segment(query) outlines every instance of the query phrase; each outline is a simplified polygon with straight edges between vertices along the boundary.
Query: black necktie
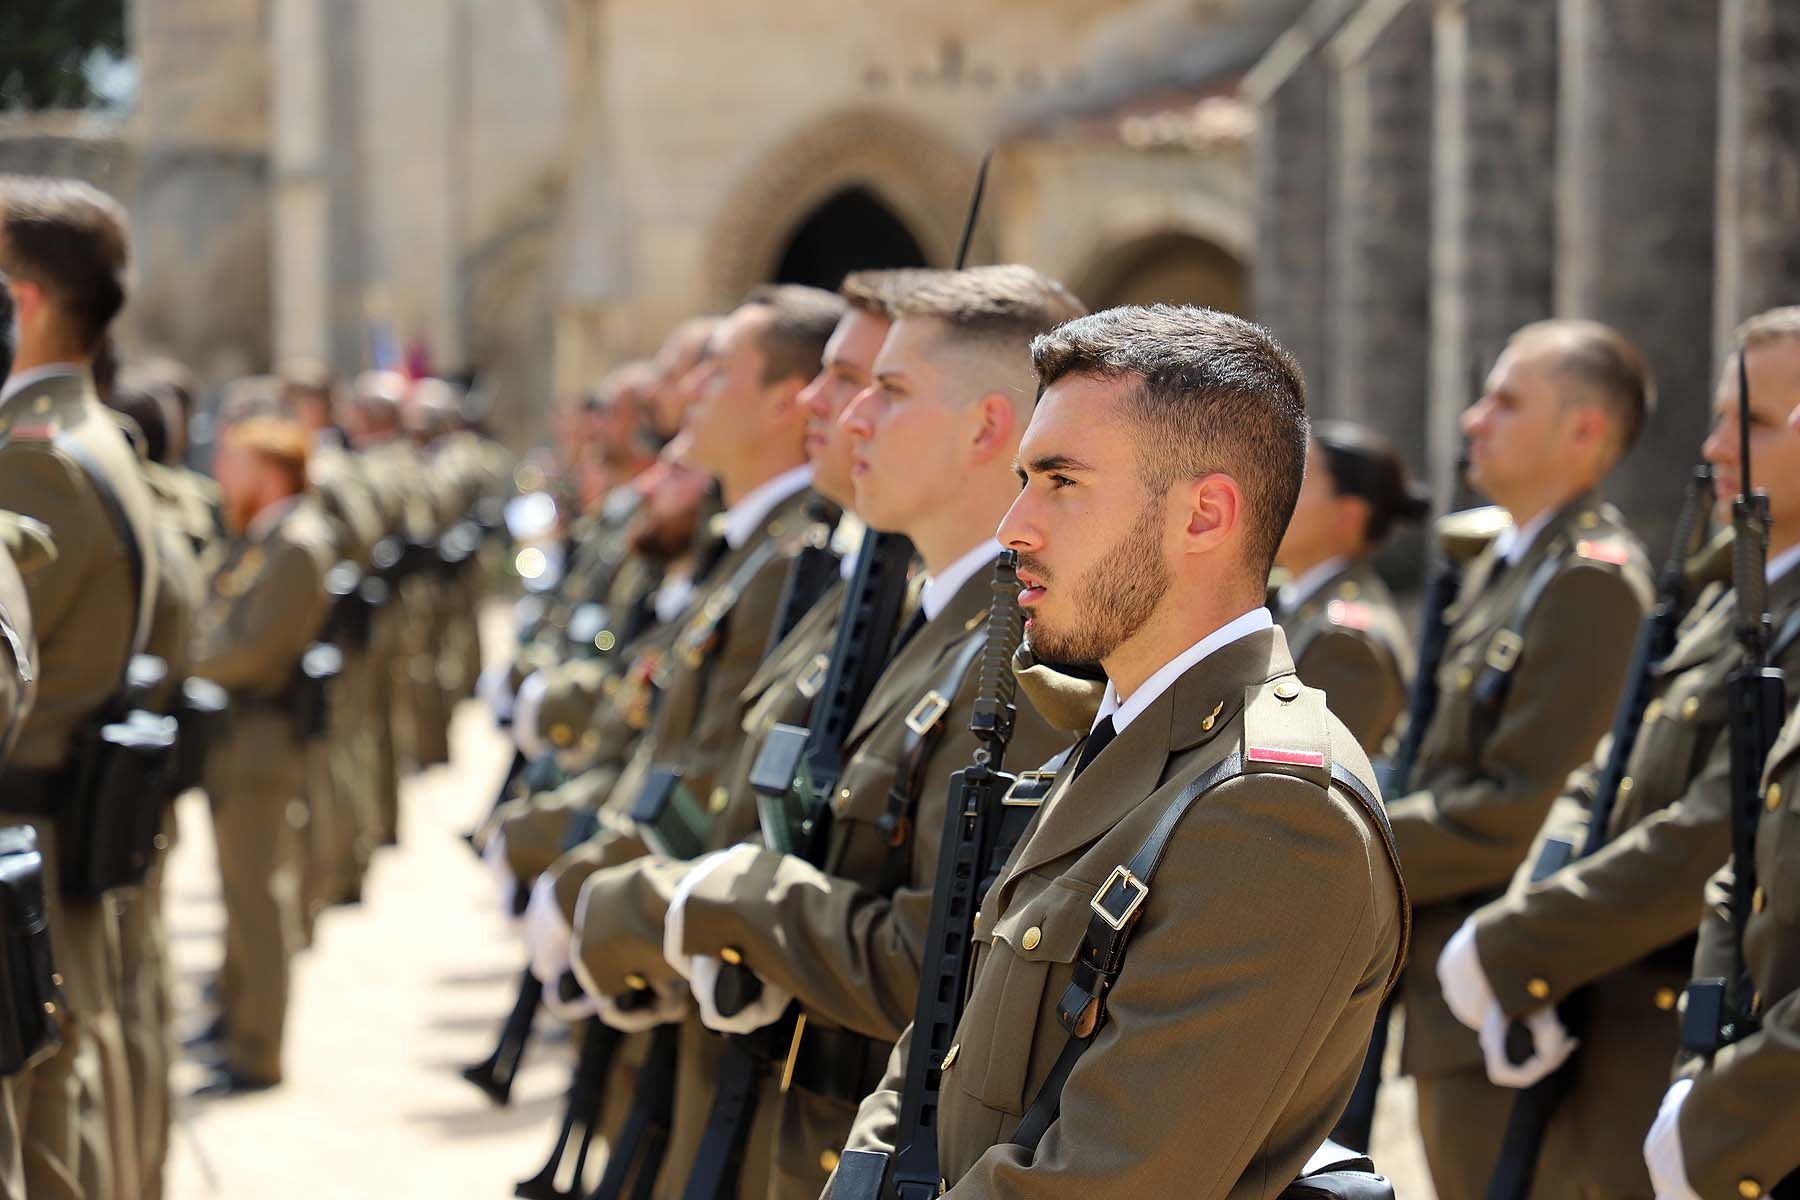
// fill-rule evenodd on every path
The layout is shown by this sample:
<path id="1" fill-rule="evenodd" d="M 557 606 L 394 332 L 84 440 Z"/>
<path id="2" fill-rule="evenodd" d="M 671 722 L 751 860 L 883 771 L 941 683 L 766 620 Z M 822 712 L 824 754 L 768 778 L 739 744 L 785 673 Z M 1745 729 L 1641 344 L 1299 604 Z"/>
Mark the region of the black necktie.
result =
<path id="1" fill-rule="evenodd" d="M 1078 777 L 1118 734 L 1112 716 L 1108 715 L 1094 727 L 1082 745 L 1071 779 Z"/>

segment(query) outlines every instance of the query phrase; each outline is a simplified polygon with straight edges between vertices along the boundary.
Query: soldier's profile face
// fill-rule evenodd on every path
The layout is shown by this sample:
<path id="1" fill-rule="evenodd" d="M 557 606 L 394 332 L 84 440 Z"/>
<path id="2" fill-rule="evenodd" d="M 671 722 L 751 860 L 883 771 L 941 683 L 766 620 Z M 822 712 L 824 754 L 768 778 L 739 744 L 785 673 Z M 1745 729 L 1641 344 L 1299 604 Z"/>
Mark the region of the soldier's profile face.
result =
<path id="1" fill-rule="evenodd" d="M 1030 642 L 1041 655 L 1058 661 L 1102 662 L 1148 622 L 1169 591 L 1172 574 L 1164 552 L 1171 512 L 1167 495 L 1148 495 L 1132 428 L 1118 412 L 1118 396 L 1131 382 L 1070 375 L 1046 390 L 1022 439 L 1017 461 L 1022 488 L 996 534 L 1003 545 L 1019 551 L 1021 595 Z"/>
<path id="2" fill-rule="evenodd" d="M 1566 420 L 1570 413 L 1547 361 L 1553 350 L 1514 343 L 1505 349 L 1489 374 L 1483 395 L 1461 415 L 1461 427 L 1468 441 L 1470 464 L 1468 483 L 1502 506 L 1522 487 L 1558 468 Z"/>
<path id="3" fill-rule="evenodd" d="M 945 497 L 960 494 L 961 452 L 978 397 L 956 395 L 958 381 L 953 366 L 935 351 L 942 329 L 933 318 L 902 318 L 892 325 L 873 366 L 874 384 L 855 396 L 840 417 L 851 440 L 851 475 L 858 514 L 878 530 L 907 532 L 916 529 L 920 520 L 942 510 Z"/>
<path id="4" fill-rule="evenodd" d="M 1782 338 L 1758 344 L 1746 352 L 1745 365 L 1748 383 L 1751 486 L 1767 493 L 1774 528 L 1772 542 L 1778 548 L 1800 537 L 1800 429 L 1794 422 L 1800 410 L 1800 340 Z M 1731 503 L 1739 493 L 1742 479 L 1737 360 L 1726 361 L 1714 394 L 1712 428 L 1701 450 L 1706 461 L 1714 467 L 1715 511 L 1721 522 L 1730 520 Z"/>
<path id="5" fill-rule="evenodd" d="M 890 324 L 881 317 L 851 307 L 837 325 L 823 352 L 821 371 L 800 394 L 799 401 L 806 414 L 805 451 L 812 466 L 814 487 L 837 504 L 854 507 L 855 498 L 852 477 L 852 446 L 849 431 L 839 419 L 850 401 L 870 383 L 874 364 Z"/>
<path id="6" fill-rule="evenodd" d="M 738 310 L 720 326 L 698 368 L 696 396 L 687 410 L 684 427 L 693 437 L 692 462 L 713 471 L 732 460 L 733 450 L 754 432 L 756 405 L 762 390 L 763 354 L 758 340 L 769 319 L 765 306 L 749 306 Z"/>

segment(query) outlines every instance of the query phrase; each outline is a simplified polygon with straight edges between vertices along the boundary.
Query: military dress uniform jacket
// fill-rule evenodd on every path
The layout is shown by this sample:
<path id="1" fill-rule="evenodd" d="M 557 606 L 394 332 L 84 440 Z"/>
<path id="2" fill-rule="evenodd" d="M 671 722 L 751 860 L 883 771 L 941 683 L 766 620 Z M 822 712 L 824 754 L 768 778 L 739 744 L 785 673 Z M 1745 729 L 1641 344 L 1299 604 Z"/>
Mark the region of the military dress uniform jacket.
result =
<path id="1" fill-rule="evenodd" d="M 208 599 L 197 624 L 193 672 L 217 682 L 234 695 L 263 700 L 281 700 L 302 653 L 324 624 L 328 603 L 323 581 L 335 558 L 329 527 L 309 496 L 290 500 L 291 506 L 276 518 L 265 512 L 265 527 L 234 541 L 210 584 Z"/>
<path id="2" fill-rule="evenodd" d="M 1375 817 L 1327 782 L 1330 763 L 1341 764 L 1373 791 L 1369 762 L 1318 692 L 1298 686 L 1281 630 L 1260 631 L 1223 646 L 1179 677 L 1074 779 L 1067 764 L 981 906 L 970 997 L 944 1062 L 938 1125 L 939 1164 L 951 1196 L 1058 1199 L 1097 1196 L 1272 1197 L 1288 1184 L 1323 1141 L 1350 1095 L 1376 1013 L 1404 957 L 1407 904 L 1392 850 Z M 1056 1118 L 1034 1153 L 1007 1142 L 1069 1040 L 1056 1014 L 1093 912 L 1090 905 L 1119 865 L 1130 861 L 1184 787 L 1237 751 L 1248 755 L 1251 774 L 1214 788 L 1179 823 L 1145 897 L 1122 971 L 1107 998 L 1110 1017 L 1068 1077 Z M 911 1029 L 896 1048 L 881 1088 L 864 1101 L 848 1146 L 891 1151 Z M 1323 762 L 1324 767 L 1261 767 L 1254 751 L 1273 759 Z"/>
<path id="3" fill-rule="evenodd" d="M 31 709 L 37 682 L 37 645 L 23 576 L 54 557 L 54 546 L 42 526 L 8 512 L 0 512 L 0 768 L 5 764 L 24 719 Z"/>
<path id="4" fill-rule="evenodd" d="M 1518 563 L 1502 568 L 1497 546 L 1491 545 L 1468 565 L 1459 598 L 1446 614 L 1451 630 L 1438 676 L 1441 697 L 1420 748 L 1412 795 L 1389 798 L 1389 811 L 1416 914 L 1412 955 L 1425 969 L 1408 972 L 1402 991 L 1407 1014 L 1403 1066 L 1409 1073 L 1431 1073 L 1475 1066 L 1482 1060 L 1477 1038 L 1448 1012 L 1430 967 L 1466 916 L 1501 892 L 1527 855 L 1537 832 L 1571 772 L 1588 759 L 1611 720 L 1651 588 L 1646 558 L 1614 509 L 1585 497 L 1566 506 L 1541 529 Z M 1478 697 L 1502 666 L 1507 685 L 1498 706 L 1486 707 Z M 1553 572 L 1518 629 L 1520 606 L 1542 571 Z"/>
<path id="5" fill-rule="evenodd" d="M 1369 561 L 1350 561 L 1291 610 L 1278 611 L 1277 619 L 1286 634 L 1300 677 L 1326 694 L 1331 711 L 1342 720 L 1368 755 L 1376 756 L 1405 706 L 1414 653 L 1390 590 Z"/>
<path id="6" fill-rule="evenodd" d="M 1681 1111 L 1679 1133 L 1688 1183 L 1705 1200 L 1756 1200 L 1800 1166 L 1800 1061 L 1800 715 L 1791 714 L 1765 768 L 1756 844 L 1757 890 L 1745 932 L 1745 961 L 1753 985 L 1752 1007 L 1762 1024 L 1758 1031 L 1716 1053 L 1709 1067 L 1699 1070 Z M 1729 978 L 1733 972 L 1733 927 L 1729 904 L 1735 874 L 1728 864 L 1709 885 L 1693 972 L 1696 978 Z"/>

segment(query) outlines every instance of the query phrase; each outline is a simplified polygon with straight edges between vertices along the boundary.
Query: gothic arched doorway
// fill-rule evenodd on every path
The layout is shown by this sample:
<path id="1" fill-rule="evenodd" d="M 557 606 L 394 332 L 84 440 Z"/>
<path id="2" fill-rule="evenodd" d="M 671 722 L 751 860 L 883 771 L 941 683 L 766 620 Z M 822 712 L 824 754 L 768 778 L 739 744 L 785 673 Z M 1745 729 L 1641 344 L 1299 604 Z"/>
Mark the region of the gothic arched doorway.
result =
<path id="1" fill-rule="evenodd" d="M 1081 295 L 1095 310 L 1116 305 L 1161 303 L 1201 305 L 1229 312 L 1244 313 L 1246 302 L 1246 271 L 1241 259 L 1211 241 L 1182 231 L 1152 234 L 1106 252 L 1090 271 Z"/>
<path id="2" fill-rule="evenodd" d="M 795 225 L 779 255 L 774 270 L 774 280 L 835 289 L 847 273 L 863 269 L 924 266 L 927 260 L 913 233 L 876 194 L 862 186 L 848 186 L 834 193 Z"/>

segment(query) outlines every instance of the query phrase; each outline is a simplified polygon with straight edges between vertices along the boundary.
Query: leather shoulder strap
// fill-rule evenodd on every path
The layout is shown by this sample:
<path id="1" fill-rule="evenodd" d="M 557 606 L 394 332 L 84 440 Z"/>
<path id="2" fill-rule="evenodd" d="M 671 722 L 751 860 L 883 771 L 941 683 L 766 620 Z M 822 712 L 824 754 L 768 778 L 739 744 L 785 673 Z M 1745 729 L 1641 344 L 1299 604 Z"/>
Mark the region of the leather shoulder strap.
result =
<path id="1" fill-rule="evenodd" d="M 146 572 L 144 552 L 118 495 L 104 469 L 80 441 L 59 431 L 53 438 L 53 445 L 78 465 L 88 479 L 117 535 L 125 547 L 137 601 L 130 655 L 141 653 L 149 634 L 152 598 Z"/>

